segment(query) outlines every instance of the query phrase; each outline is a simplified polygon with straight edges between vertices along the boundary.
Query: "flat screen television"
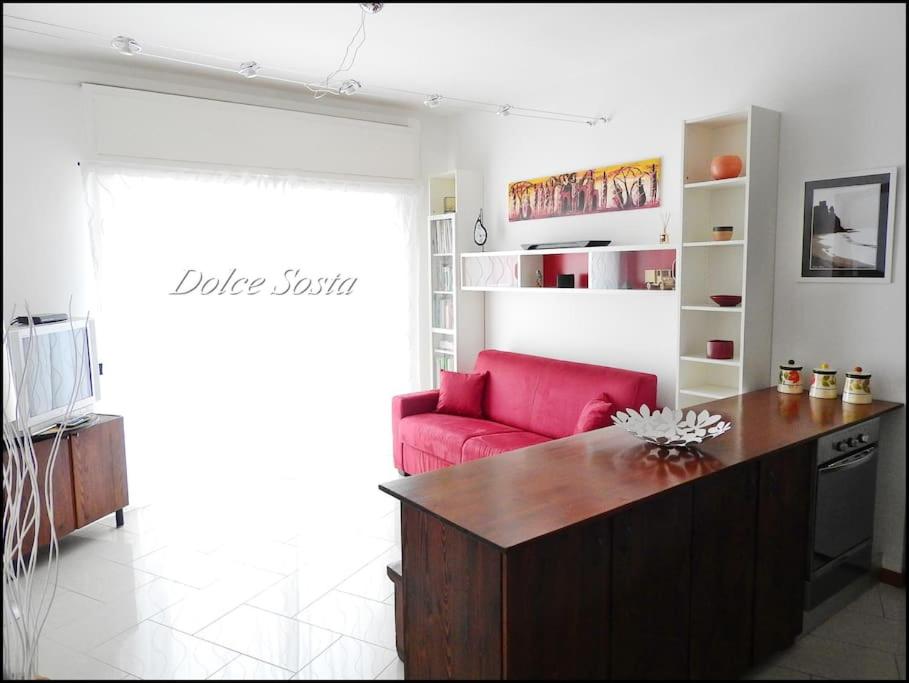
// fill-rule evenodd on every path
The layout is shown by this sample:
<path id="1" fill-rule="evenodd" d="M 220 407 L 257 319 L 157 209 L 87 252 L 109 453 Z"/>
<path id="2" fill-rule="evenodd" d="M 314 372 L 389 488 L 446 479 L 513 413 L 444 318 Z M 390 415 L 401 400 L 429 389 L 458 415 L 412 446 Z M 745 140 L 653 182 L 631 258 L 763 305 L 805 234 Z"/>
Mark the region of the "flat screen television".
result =
<path id="1" fill-rule="evenodd" d="M 96 346 L 93 320 L 74 319 L 68 321 L 30 326 L 10 326 L 4 356 L 3 398 L 5 414 L 21 429 L 28 428 L 34 432 L 62 420 L 72 402 L 71 418 L 90 413 L 99 396 L 99 379 L 100 371 L 96 356 Z M 26 421 L 27 425 L 20 424 L 20 418 Z"/>

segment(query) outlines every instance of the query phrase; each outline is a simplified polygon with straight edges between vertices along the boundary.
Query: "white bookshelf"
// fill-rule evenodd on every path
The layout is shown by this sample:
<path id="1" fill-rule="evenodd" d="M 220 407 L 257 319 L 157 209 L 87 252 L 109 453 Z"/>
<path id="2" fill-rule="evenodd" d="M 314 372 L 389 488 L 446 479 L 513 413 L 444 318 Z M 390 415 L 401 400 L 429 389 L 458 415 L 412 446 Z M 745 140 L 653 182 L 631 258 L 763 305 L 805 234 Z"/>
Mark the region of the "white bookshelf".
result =
<path id="1" fill-rule="evenodd" d="M 457 170 L 429 177 L 428 184 L 430 214 L 427 221 L 428 230 L 429 296 L 429 341 L 430 365 L 429 372 L 431 387 L 438 388 L 439 370 L 470 371 L 473 367 L 477 353 L 484 347 L 484 318 L 482 294 L 462 290 L 458 265 L 461 256 L 476 247 L 472 240 L 473 226 L 482 204 L 482 185 L 478 174 L 465 170 Z M 454 211 L 446 211 L 445 197 L 454 198 Z"/>
<path id="2" fill-rule="evenodd" d="M 778 175 L 779 113 L 753 106 L 741 111 L 683 122 L 682 244 L 678 263 L 679 321 L 677 407 L 683 407 L 711 399 L 724 398 L 770 384 L 774 244 L 775 240 Z M 723 153 L 741 156 L 744 165 L 740 177 L 716 181 L 710 178 L 710 159 Z M 709 339 L 728 339 L 734 342 L 734 357 L 728 361 L 706 358 L 706 346 Z M 710 295 L 741 295 L 742 303 L 735 307 L 719 307 L 709 299 Z M 730 225 L 734 228 L 731 241 L 712 241 L 712 226 Z"/>

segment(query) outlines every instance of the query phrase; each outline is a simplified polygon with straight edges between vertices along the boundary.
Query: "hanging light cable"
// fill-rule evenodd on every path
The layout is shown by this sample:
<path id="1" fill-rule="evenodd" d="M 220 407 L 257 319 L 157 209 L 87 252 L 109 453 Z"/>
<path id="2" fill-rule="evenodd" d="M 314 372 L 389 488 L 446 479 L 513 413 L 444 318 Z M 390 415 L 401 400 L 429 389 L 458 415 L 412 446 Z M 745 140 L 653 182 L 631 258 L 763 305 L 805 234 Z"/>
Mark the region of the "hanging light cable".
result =
<path id="1" fill-rule="evenodd" d="M 4 23 L 3 28 L 53 39 L 92 45 L 96 47 L 110 46 L 125 55 L 154 59 L 224 72 L 229 72 L 249 78 L 248 64 L 255 64 L 254 75 L 258 80 L 269 80 L 303 87 L 319 100 L 327 94 L 343 96 L 363 91 L 402 95 L 417 99 L 430 109 L 438 107 L 443 101 L 462 105 L 505 116 L 584 124 L 592 128 L 607 124 L 611 118 L 601 114 L 577 114 L 472 100 L 435 93 L 431 95 L 418 91 L 392 87 L 372 85 L 367 89 L 359 80 L 347 79 L 337 87 L 325 82 L 352 68 L 359 50 L 365 40 L 365 15 L 377 13 L 381 8 L 374 11 L 361 7 L 361 23 L 363 30 L 355 33 L 339 66 L 327 79 L 317 82 L 301 76 L 294 78 L 285 77 L 275 72 L 298 75 L 298 71 L 288 67 L 245 62 L 241 59 L 208 54 L 183 48 L 137 41 L 127 36 L 117 36 L 113 40 L 101 33 L 28 18 L 5 14 L 4 18 L 81 34 L 79 38 Z M 161 51 L 181 53 L 195 58 L 181 58 L 162 54 Z M 223 66 L 203 60 L 213 60 L 233 66 Z M 380 5 L 383 3 L 361 3 L 369 5 Z M 359 34 L 359 43 L 353 48 Z M 241 62 L 240 71 L 235 65 Z M 121 38 L 128 42 L 120 43 Z"/>

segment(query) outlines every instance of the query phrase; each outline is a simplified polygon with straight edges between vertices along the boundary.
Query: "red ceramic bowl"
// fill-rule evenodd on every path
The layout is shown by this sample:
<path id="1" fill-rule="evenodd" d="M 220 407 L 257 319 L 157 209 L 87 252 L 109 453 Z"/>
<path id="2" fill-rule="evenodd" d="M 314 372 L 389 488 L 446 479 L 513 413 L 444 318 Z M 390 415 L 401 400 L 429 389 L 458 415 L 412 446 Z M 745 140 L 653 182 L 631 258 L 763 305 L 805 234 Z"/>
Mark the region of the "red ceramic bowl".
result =
<path id="1" fill-rule="evenodd" d="M 729 340 L 709 340 L 707 344 L 707 357 L 713 359 L 733 359 L 734 351 L 733 341 Z"/>
<path id="2" fill-rule="evenodd" d="M 731 307 L 739 305 L 742 301 L 742 297 L 738 295 L 713 295 L 709 298 L 722 307 Z"/>

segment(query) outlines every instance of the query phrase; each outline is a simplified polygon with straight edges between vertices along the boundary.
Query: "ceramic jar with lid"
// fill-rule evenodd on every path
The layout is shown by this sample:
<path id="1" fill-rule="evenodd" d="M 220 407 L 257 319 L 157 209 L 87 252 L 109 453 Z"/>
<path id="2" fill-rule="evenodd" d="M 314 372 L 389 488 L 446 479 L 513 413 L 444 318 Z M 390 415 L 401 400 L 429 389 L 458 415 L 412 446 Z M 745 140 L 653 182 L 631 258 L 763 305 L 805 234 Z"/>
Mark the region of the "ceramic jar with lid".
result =
<path id="1" fill-rule="evenodd" d="M 870 387 L 871 373 L 866 372 L 860 367 L 856 367 L 851 371 L 845 372 L 845 382 L 842 400 L 846 403 L 859 404 L 868 404 L 873 401 Z"/>
<path id="2" fill-rule="evenodd" d="M 836 370 L 830 368 L 828 364 L 824 362 L 818 367 L 813 369 L 813 376 L 809 392 L 810 396 L 815 398 L 830 399 L 835 399 L 838 397 L 837 388 Z"/>
<path id="3" fill-rule="evenodd" d="M 787 362 L 779 366 L 779 380 L 777 388 L 780 393 L 795 394 L 799 394 L 803 392 L 801 377 L 801 373 L 803 366 L 797 364 L 792 359 Z"/>

